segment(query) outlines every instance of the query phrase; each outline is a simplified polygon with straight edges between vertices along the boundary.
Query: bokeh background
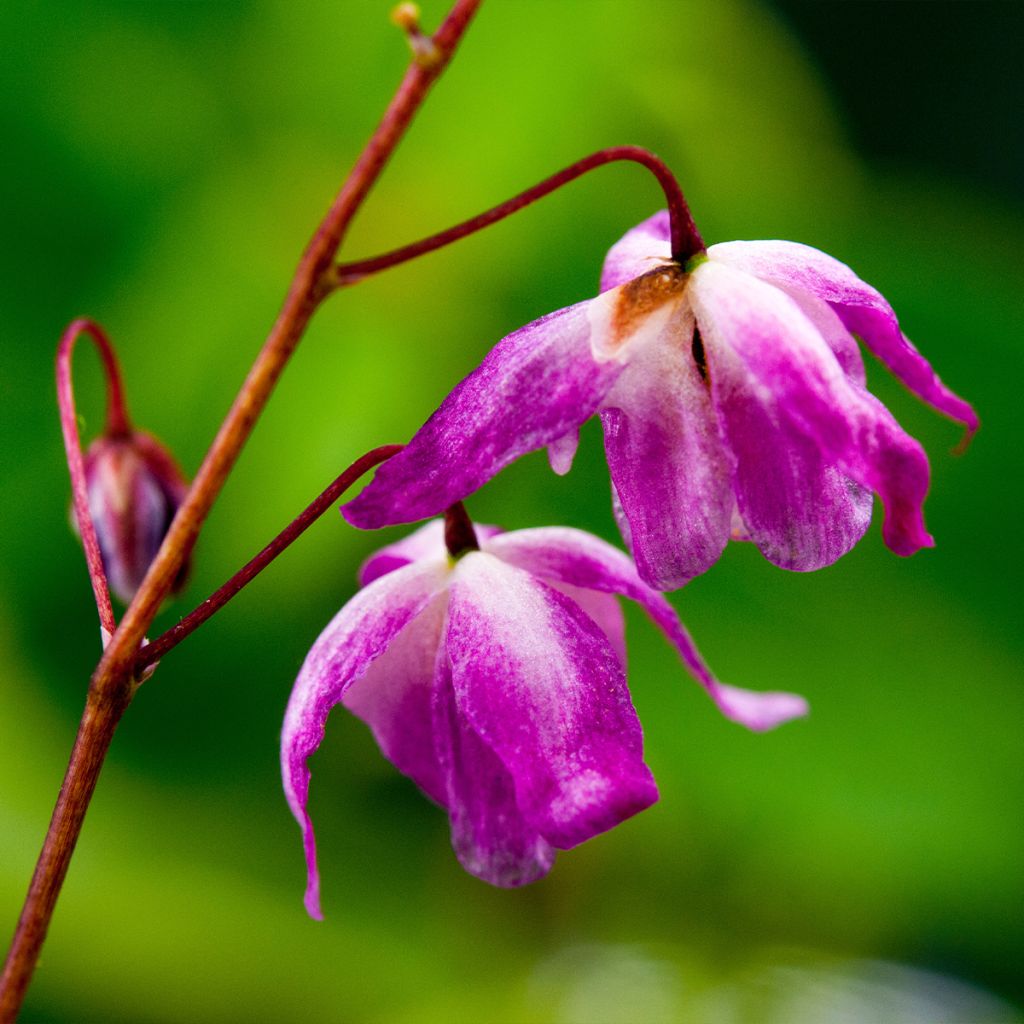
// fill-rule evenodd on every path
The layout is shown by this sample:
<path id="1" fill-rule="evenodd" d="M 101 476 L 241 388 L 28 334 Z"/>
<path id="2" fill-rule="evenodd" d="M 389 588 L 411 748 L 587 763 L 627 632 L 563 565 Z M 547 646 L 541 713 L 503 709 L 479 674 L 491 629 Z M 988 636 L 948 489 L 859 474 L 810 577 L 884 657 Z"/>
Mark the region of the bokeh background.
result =
<path id="1" fill-rule="evenodd" d="M 928 518 L 939 547 L 902 561 L 884 549 L 877 529 L 837 566 L 809 576 L 782 573 L 741 544 L 673 599 L 720 677 L 748 687 L 794 689 L 810 697 L 812 717 L 760 737 L 720 719 L 643 616 L 629 609 L 630 679 L 662 799 L 653 809 L 561 858 L 549 878 L 522 892 L 495 891 L 462 873 L 449 849 L 445 817 L 384 761 L 361 723 L 337 712 L 314 764 L 313 809 L 321 843 L 326 923 L 305 918 L 300 838 L 279 791 L 277 736 L 290 685 L 310 642 L 353 589 L 356 565 L 386 537 L 355 533 L 332 512 L 225 611 L 172 654 L 139 695 L 114 742 L 23 1018 L 27 1022 L 665 1022 L 714 1023 L 1021 1021 L 1024 904 L 1020 510 L 1021 506 L 1022 8 L 1016 4 L 757 3 L 752 0 L 490 0 L 353 229 L 346 255 L 368 255 L 468 217 L 595 148 L 628 141 L 654 148 L 679 174 L 706 239 L 796 238 L 834 253 L 883 290 L 947 381 L 977 404 L 985 425 L 966 457 L 950 454 L 960 435 L 872 364 L 870 384 L 932 455 Z M 385 3 L 27 2 L 0 5 L 0 294 L 3 521 L 0 562 L 0 928 L 12 929 L 67 758 L 99 640 L 86 575 L 67 521 L 68 490 L 53 395 L 52 352 L 65 322 L 82 313 L 102 321 L 119 346 L 136 421 L 165 439 L 191 473 L 276 313 L 299 252 L 383 109 L 407 59 Z M 499 337 L 532 318 L 593 293 L 605 249 L 660 204 L 657 189 L 638 167 L 608 167 L 494 229 L 337 296 L 318 315 L 208 523 L 187 593 L 157 621 L 165 629 L 245 561 L 359 452 L 407 436 Z M 474 516 L 513 527 L 565 521 L 615 540 L 598 429 L 588 427 L 572 475 L 554 478 L 541 454 L 521 460 L 470 501 Z M 84 345 L 75 367 L 87 435 L 102 423 L 98 362 Z M 424 23 L 435 25 L 445 4 L 429 0 Z"/>

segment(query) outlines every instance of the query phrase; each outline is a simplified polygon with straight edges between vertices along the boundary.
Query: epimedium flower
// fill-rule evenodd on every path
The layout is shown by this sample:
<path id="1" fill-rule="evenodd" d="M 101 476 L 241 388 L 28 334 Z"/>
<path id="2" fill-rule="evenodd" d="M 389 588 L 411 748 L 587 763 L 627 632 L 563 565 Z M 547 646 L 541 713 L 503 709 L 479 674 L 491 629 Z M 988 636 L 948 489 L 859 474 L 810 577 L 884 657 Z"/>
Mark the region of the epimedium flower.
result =
<path id="1" fill-rule="evenodd" d="M 161 443 L 143 431 L 129 429 L 122 432 L 108 432 L 97 438 L 90 446 L 85 456 L 84 469 L 89 512 L 95 528 L 105 571 L 111 589 L 125 605 L 130 603 L 157 553 L 174 516 L 187 491 L 187 482 L 175 460 Z M 183 585 L 188 572 L 187 562 L 175 583 L 175 592 Z M 72 523 L 77 533 L 77 522 L 72 515 Z"/>
<path id="2" fill-rule="evenodd" d="M 494 885 L 509 887 L 530 883 L 549 872 L 556 850 L 571 848 L 646 808 L 658 798 L 655 782 L 643 760 L 641 729 L 626 686 L 623 618 L 616 594 L 637 601 L 676 648 L 686 667 L 726 716 L 754 730 L 765 730 L 807 712 L 804 699 L 787 693 L 755 693 L 722 684 L 710 673 L 668 601 L 641 581 L 629 556 L 591 535 L 571 528 L 542 528 L 508 532 L 479 525 L 458 558 L 449 556 L 443 523 L 437 519 L 371 557 L 360 570 L 361 590 L 338 613 L 310 649 L 296 681 L 284 720 L 281 757 L 285 795 L 303 833 L 308 875 L 305 905 L 312 917 L 322 917 L 314 833 L 307 807 L 310 779 L 309 759 L 321 743 L 329 713 L 339 702 L 368 724 L 385 756 L 449 814 L 453 847 L 465 870 Z"/>
<path id="3" fill-rule="evenodd" d="M 681 263 L 671 260 L 669 217 L 662 211 L 628 232 L 607 254 L 599 296 L 547 315 L 508 336 L 455 388 L 402 452 L 379 469 L 372 483 L 342 510 L 352 524 L 366 529 L 426 518 L 476 490 L 506 465 L 526 452 L 547 446 L 552 467 L 560 475 L 571 468 L 581 423 L 597 412 L 601 415 L 617 519 L 644 581 L 662 590 L 674 589 L 712 566 L 730 539 L 752 540 L 772 563 L 790 570 L 813 570 L 830 564 L 852 548 L 868 528 L 874 490 L 884 505 L 883 540 L 899 556 L 934 544 L 924 525 L 922 507 L 930 478 L 926 454 L 867 389 L 857 337 L 918 397 L 972 431 L 979 425 L 971 406 L 948 389 L 902 332 L 888 302 L 842 263 L 811 247 L 781 240 L 716 244 Z"/>

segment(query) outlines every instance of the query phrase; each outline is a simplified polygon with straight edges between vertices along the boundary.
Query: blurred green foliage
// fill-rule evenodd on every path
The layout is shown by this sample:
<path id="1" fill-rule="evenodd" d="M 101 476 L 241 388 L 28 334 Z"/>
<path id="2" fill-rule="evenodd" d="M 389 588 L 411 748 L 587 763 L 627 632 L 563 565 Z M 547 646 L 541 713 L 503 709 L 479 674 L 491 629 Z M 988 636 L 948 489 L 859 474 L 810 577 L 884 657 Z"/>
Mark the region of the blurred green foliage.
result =
<path id="1" fill-rule="evenodd" d="M 337 713 L 314 765 L 313 810 L 322 847 L 326 924 L 304 918 L 300 838 L 279 791 L 276 739 L 290 684 L 312 639 L 353 589 L 356 564 L 384 539 L 354 532 L 331 513 L 222 614 L 167 658 L 123 722 L 92 808 L 24 1015 L 25 1022 L 530 1021 L 1010 1021 L 1013 1011 L 969 986 L 1019 1001 L 1024 937 L 1021 813 L 1020 436 L 1022 209 L 935 169 L 872 164 L 856 152 L 813 63 L 773 12 L 742 0 L 489 2 L 352 230 L 346 255 L 372 254 L 467 217 L 595 148 L 628 141 L 650 147 L 678 171 L 706 239 L 792 237 L 834 253 L 883 290 L 947 381 L 977 404 L 985 425 L 966 458 L 950 457 L 958 434 L 872 365 L 872 387 L 932 454 L 934 480 L 927 513 L 939 548 L 903 562 L 884 550 L 877 530 L 839 565 L 811 576 L 780 573 L 743 545 L 673 599 L 720 676 L 744 686 L 797 689 L 812 700 L 812 718 L 761 737 L 722 721 L 644 619 L 630 610 L 630 676 L 662 802 L 621 828 L 561 857 L 551 877 L 523 892 L 494 891 L 462 873 L 449 849 L 445 819 L 384 761 L 361 723 Z M 407 60 L 384 3 L 103 2 L 0 5 L 0 129 L 3 139 L 0 405 L 5 522 L 0 580 L 0 923 L 13 927 L 72 740 L 99 637 L 81 556 L 67 527 L 67 486 L 53 396 L 52 351 L 65 322 L 82 313 L 100 319 L 120 346 L 133 412 L 193 470 L 276 312 L 299 252 L 381 112 Z M 637 167 L 610 167 L 477 237 L 337 295 L 318 315 L 208 523 L 189 590 L 156 624 L 164 629 L 235 570 L 358 453 L 405 438 L 499 337 L 537 315 L 593 294 L 603 251 L 660 203 L 656 188 Z M 541 454 L 520 461 L 469 502 L 475 517 L 514 527 L 564 521 L 615 539 L 598 430 L 588 426 L 573 474 L 555 479 Z M 83 353 L 76 366 L 86 433 L 100 427 L 102 390 L 95 359 Z M 423 19 L 434 25 L 445 4 L 430 0 Z"/>

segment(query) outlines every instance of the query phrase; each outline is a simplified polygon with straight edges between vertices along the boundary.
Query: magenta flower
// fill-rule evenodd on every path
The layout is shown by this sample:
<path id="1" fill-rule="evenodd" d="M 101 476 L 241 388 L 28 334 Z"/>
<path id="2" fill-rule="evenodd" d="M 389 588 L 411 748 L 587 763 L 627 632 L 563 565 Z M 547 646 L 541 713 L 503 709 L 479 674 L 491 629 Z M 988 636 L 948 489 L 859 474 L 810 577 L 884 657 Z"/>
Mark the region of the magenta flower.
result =
<path id="1" fill-rule="evenodd" d="M 369 724 L 385 756 L 449 813 L 454 850 L 467 872 L 498 886 L 520 886 L 542 877 L 551 867 L 556 849 L 568 849 L 620 823 L 657 800 L 656 784 L 642 758 L 642 733 L 626 684 L 623 619 L 615 594 L 635 599 L 673 643 L 687 667 L 727 717 L 760 731 L 807 712 L 803 699 L 786 693 L 754 693 L 721 684 L 711 675 L 667 600 L 641 582 L 629 557 L 594 536 L 565 527 L 503 533 L 492 527 L 477 527 L 482 548 L 452 560 L 445 549 L 442 523 L 436 520 L 370 558 L 361 571 L 362 589 L 336 616 L 311 648 L 292 691 L 281 736 L 284 791 L 303 832 L 308 871 L 305 905 L 312 916 L 321 918 L 314 834 L 307 808 L 310 773 L 307 761 L 321 743 L 328 713 L 340 702 Z"/>
<path id="2" fill-rule="evenodd" d="M 364 529 L 425 518 L 473 492 L 518 456 L 546 445 L 554 471 L 565 474 L 571 466 L 581 422 L 600 412 L 617 517 L 643 579 L 659 589 L 672 589 L 710 568 L 730 538 L 753 540 L 769 560 L 786 569 L 811 570 L 830 564 L 853 547 L 868 527 L 874 490 L 885 505 L 884 540 L 895 553 L 905 556 L 933 543 L 923 524 L 922 506 L 930 477 L 925 453 L 868 390 L 856 336 L 921 399 L 973 431 L 979 423 L 970 405 L 947 389 L 905 336 L 885 299 L 843 264 L 813 248 L 780 240 L 716 244 L 683 266 L 670 260 L 668 215 L 660 212 L 631 231 L 612 248 L 605 262 L 600 296 L 543 317 L 505 338 L 448 397 L 402 452 L 379 469 L 373 482 L 343 510 L 349 522 Z"/>

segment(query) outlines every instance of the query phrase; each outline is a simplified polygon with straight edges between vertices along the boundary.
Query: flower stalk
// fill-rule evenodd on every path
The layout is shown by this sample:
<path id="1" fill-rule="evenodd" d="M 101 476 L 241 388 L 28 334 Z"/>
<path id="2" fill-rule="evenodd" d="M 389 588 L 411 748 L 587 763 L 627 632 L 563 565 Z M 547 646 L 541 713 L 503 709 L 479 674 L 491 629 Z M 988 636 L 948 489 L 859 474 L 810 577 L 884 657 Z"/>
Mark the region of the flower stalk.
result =
<path id="1" fill-rule="evenodd" d="M 669 213 L 672 252 L 674 260 L 684 266 L 694 255 L 704 252 L 705 246 L 678 182 L 665 163 L 651 152 L 638 146 L 627 145 L 606 148 L 581 159 L 498 205 L 452 227 L 417 241 L 371 258 L 336 265 L 332 271 L 333 287 L 349 286 L 369 275 L 395 266 L 441 248 L 477 232 L 506 218 L 597 168 L 616 162 L 632 162 L 644 167 L 654 175 L 663 191 Z"/>
<path id="2" fill-rule="evenodd" d="M 472 522 L 462 502 L 457 502 L 445 511 L 444 518 L 444 540 L 446 549 L 450 558 L 457 559 L 468 552 L 480 549 L 479 541 Z"/>
<path id="3" fill-rule="evenodd" d="M 359 458 L 341 474 L 279 534 L 242 568 L 177 624 L 141 649 L 135 663 L 136 674 L 155 663 L 222 608 L 300 536 L 347 490 L 368 471 L 399 452 L 403 445 L 385 445 L 374 449 Z"/>
<path id="4" fill-rule="evenodd" d="M 65 331 L 58 346 L 56 361 L 57 392 L 61 427 L 72 490 L 74 513 L 84 548 L 87 566 L 102 629 L 110 637 L 116 631 L 116 622 L 111 601 L 109 586 L 96 530 L 90 514 L 85 464 L 81 446 L 72 377 L 72 358 L 77 339 L 84 334 L 92 340 L 101 358 L 107 382 L 106 434 L 114 436 L 128 436 L 131 431 L 119 366 L 111 342 L 101 327 L 90 319 L 80 318 L 73 321 Z"/>

